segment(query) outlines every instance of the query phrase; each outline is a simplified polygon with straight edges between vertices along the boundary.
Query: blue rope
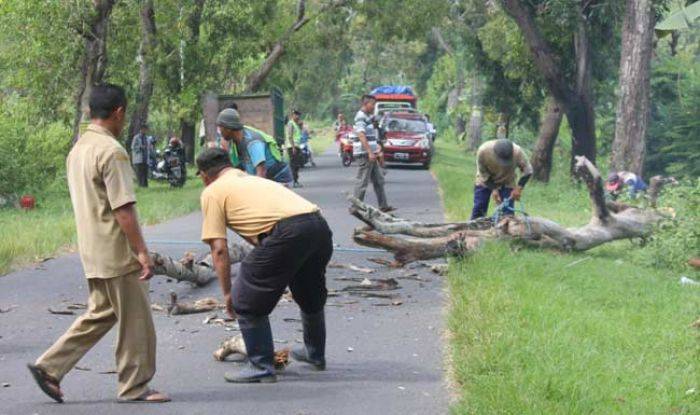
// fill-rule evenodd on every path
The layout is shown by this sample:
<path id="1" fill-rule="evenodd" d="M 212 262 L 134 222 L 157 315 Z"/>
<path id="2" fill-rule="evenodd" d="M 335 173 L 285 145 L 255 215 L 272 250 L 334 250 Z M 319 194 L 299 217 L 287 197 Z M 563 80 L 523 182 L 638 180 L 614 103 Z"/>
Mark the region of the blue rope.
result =
<path id="1" fill-rule="evenodd" d="M 523 199 L 519 200 L 519 206 L 517 209 L 514 205 L 511 209 L 510 204 L 511 198 L 509 197 L 504 199 L 502 203 L 497 206 L 495 211 L 491 219 L 493 224 L 498 224 L 507 211 L 511 211 L 515 214 L 516 213 L 520 214 L 524 217 L 524 221 L 526 225 L 528 236 L 532 233 L 531 225 L 530 221 L 529 216 L 525 209 L 525 205 Z"/>

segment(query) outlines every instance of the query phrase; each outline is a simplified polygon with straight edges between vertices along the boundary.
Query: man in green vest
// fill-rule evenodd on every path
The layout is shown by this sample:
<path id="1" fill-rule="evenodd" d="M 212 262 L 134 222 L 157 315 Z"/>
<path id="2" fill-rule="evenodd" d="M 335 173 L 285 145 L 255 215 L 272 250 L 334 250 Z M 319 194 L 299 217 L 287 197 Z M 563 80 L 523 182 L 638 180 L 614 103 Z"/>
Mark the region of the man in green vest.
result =
<path id="1" fill-rule="evenodd" d="M 298 181 L 299 177 L 299 169 L 301 168 L 303 157 L 300 146 L 302 137 L 301 116 L 301 112 L 297 110 L 293 110 L 287 128 L 287 141 L 288 139 L 287 147 L 293 179 L 293 187 L 297 188 L 302 186 Z"/>

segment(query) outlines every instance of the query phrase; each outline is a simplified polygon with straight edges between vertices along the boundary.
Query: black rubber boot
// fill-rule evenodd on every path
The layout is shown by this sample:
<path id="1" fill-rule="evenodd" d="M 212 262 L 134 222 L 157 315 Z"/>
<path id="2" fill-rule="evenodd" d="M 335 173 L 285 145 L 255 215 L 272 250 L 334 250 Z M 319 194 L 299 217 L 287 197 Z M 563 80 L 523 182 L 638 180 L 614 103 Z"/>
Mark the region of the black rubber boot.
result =
<path id="1" fill-rule="evenodd" d="M 301 313 L 303 329 L 304 345 L 303 347 L 294 348 L 291 352 L 291 356 L 296 360 L 310 364 L 316 370 L 325 370 L 326 365 L 325 358 L 325 352 L 326 332 L 324 311 L 313 314 Z"/>
<path id="2" fill-rule="evenodd" d="M 248 361 L 245 367 L 236 373 L 225 373 L 224 377 L 228 382 L 239 383 L 273 383 L 277 380 L 274 367 L 274 348 L 269 320 L 268 316 L 260 317 L 247 317 L 239 316 L 238 321 L 240 329 L 248 354 Z"/>

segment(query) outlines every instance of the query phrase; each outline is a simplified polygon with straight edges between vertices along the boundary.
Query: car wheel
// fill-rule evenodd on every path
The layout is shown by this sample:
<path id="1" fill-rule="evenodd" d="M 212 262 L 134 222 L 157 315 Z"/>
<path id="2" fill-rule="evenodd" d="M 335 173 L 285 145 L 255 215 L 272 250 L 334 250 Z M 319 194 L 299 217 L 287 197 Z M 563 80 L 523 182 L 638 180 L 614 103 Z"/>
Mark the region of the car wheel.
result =
<path id="1" fill-rule="evenodd" d="M 431 160 L 429 160 L 425 162 L 422 165 L 423 169 L 424 169 L 428 170 L 430 168 L 431 164 Z"/>

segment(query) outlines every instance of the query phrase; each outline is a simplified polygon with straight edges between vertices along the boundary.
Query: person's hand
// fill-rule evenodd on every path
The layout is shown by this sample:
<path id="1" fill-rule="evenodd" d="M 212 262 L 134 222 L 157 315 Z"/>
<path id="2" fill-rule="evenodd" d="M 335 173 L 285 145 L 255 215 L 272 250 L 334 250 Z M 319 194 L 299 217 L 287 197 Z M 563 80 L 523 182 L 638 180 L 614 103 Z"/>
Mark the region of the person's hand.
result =
<path id="1" fill-rule="evenodd" d="M 499 192 L 498 189 L 494 189 L 492 192 L 492 196 L 495 202 L 499 204 L 501 204 L 503 201 Z"/>
<path id="2" fill-rule="evenodd" d="M 226 311 L 227 314 L 230 319 L 234 319 L 238 318 L 233 307 L 233 305 L 231 293 L 227 293 L 229 294 L 224 294 L 224 300 Z"/>
<path id="3" fill-rule="evenodd" d="M 137 258 L 140 264 L 141 264 L 142 270 L 141 274 L 139 278 L 141 281 L 145 281 L 149 280 L 153 277 L 152 262 L 150 256 L 147 252 L 140 252 L 137 254 Z"/>
<path id="4" fill-rule="evenodd" d="M 510 196 L 512 200 L 519 201 L 520 200 L 522 193 L 522 189 L 519 185 L 512 190 L 512 191 Z"/>
<path id="5" fill-rule="evenodd" d="M 371 162 L 375 162 L 377 159 L 377 155 L 375 153 L 371 152 L 370 152 L 368 156 L 369 161 Z"/>

